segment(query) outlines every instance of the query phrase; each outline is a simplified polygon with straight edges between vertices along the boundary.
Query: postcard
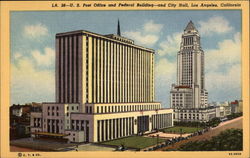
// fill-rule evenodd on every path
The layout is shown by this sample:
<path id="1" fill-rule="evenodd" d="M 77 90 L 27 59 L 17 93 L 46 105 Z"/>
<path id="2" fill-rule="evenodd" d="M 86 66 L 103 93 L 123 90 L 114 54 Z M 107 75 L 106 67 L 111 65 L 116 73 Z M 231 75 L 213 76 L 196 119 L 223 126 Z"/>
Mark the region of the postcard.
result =
<path id="1" fill-rule="evenodd" d="M 1 158 L 17 158 L 116 157 L 205 157 L 222 158 L 226 157 L 247 158 L 249 154 L 249 1 L 240 0 L 236 1 L 225 0 L 221 1 L 173 1 L 169 0 L 163 1 L 97 1 L 2 1 L 1 6 L 1 124 Z"/>

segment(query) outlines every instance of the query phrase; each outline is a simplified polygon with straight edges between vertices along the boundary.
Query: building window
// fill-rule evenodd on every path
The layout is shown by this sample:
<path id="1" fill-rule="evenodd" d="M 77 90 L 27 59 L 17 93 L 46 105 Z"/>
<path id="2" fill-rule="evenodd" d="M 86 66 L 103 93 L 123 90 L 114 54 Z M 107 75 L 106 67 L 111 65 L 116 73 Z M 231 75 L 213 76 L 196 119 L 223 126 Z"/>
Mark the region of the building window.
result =
<path id="1" fill-rule="evenodd" d="M 72 110 L 74 110 L 74 106 L 72 106 Z"/>
<path id="2" fill-rule="evenodd" d="M 84 128 L 84 121 L 82 119 L 81 124 L 81 129 L 83 132 Z"/>
<path id="3" fill-rule="evenodd" d="M 52 106 L 52 110 L 54 110 L 54 106 Z"/>
<path id="4" fill-rule="evenodd" d="M 78 105 L 77 107 L 76 105 L 77 111 L 79 109 Z"/>
<path id="5" fill-rule="evenodd" d="M 90 112 L 88 110 L 88 106 L 86 106 L 85 111 L 86 109 L 86 113 Z"/>
<path id="6" fill-rule="evenodd" d="M 74 120 L 71 120 L 71 129 L 74 130 L 75 129 L 74 124 Z"/>
<path id="7" fill-rule="evenodd" d="M 67 112 L 69 110 L 69 106 L 67 106 Z"/>
<path id="8" fill-rule="evenodd" d="M 76 130 L 79 130 L 79 120 L 76 120 Z"/>
<path id="9" fill-rule="evenodd" d="M 47 109 L 50 110 L 50 106 L 48 106 Z"/>
<path id="10" fill-rule="evenodd" d="M 57 105 L 56 109 L 59 110 L 59 107 Z"/>

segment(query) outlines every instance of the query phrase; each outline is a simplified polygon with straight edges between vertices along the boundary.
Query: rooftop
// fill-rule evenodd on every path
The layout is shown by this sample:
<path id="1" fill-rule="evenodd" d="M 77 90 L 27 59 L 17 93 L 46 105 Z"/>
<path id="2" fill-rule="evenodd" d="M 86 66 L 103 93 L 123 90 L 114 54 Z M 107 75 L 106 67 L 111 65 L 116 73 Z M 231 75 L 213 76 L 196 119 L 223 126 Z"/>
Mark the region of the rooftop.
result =
<path id="1" fill-rule="evenodd" d="M 186 88 L 190 89 L 191 87 L 187 85 L 178 85 L 180 86 L 175 86 L 175 88 L 181 88 L 185 89 Z"/>
<path id="2" fill-rule="evenodd" d="M 190 21 L 187 26 L 186 25 L 185 31 L 192 30 L 196 30 L 197 32 L 197 30 L 194 25 L 192 21 L 190 19 Z"/>

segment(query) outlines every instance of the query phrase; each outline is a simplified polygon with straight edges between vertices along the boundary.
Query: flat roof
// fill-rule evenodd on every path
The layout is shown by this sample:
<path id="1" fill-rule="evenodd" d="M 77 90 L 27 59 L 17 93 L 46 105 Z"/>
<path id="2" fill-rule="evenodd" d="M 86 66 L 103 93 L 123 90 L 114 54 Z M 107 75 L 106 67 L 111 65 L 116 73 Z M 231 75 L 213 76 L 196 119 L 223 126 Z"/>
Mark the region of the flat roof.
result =
<path id="1" fill-rule="evenodd" d="M 137 45 L 121 41 L 114 38 L 111 38 L 105 35 L 103 35 L 95 33 L 85 30 L 77 30 L 75 31 L 71 31 L 67 32 L 59 33 L 56 34 L 56 37 L 67 36 L 77 34 L 82 34 L 80 35 L 86 34 L 98 37 L 102 37 L 101 38 L 117 42 L 132 46 L 148 51 L 152 52 L 150 53 L 155 53 L 155 50 Z M 123 38 L 126 38 L 122 36 L 120 36 Z M 130 40 L 132 39 L 127 39 Z"/>
<path id="2" fill-rule="evenodd" d="M 117 102 L 119 103 L 85 103 L 87 104 L 91 104 L 100 105 L 104 104 L 113 105 L 121 105 L 119 104 L 127 105 L 131 105 L 136 104 L 134 105 L 138 104 L 142 105 L 147 104 L 161 104 L 161 102 L 123 102 L 125 103 L 121 102 Z"/>
<path id="3" fill-rule="evenodd" d="M 173 110 L 173 108 L 160 108 L 162 109 L 157 109 L 145 110 L 131 111 L 126 111 L 114 112 L 100 113 L 89 113 L 75 112 L 71 112 L 71 114 L 75 114 L 88 115 L 99 115 L 102 114 L 100 115 L 107 114 L 112 114 L 127 113 L 132 113 L 137 112 L 135 113 L 142 112 L 154 111 L 169 110 Z"/>

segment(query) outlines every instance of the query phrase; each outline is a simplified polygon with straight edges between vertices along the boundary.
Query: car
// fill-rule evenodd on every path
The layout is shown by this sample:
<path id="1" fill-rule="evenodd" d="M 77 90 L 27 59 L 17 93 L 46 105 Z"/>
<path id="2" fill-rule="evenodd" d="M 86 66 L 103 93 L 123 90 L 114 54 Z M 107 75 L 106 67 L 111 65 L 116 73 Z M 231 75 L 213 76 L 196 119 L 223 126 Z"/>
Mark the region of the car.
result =
<path id="1" fill-rule="evenodd" d="M 124 146 L 122 145 L 120 146 L 119 146 L 114 150 L 117 151 L 124 151 L 128 149 Z"/>

